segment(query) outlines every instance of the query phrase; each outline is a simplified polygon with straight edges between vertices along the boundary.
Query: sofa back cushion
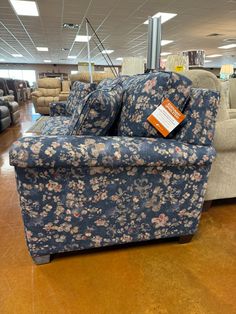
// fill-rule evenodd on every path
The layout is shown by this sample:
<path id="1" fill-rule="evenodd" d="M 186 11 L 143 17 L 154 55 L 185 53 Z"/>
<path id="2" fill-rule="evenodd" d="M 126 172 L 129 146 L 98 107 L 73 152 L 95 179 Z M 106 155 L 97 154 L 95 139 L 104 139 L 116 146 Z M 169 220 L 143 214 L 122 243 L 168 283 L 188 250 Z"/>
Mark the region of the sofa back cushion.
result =
<path id="1" fill-rule="evenodd" d="M 174 138 L 179 141 L 197 145 L 211 145 L 214 137 L 215 125 L 218 108 L 220 96 L 219 92 L 206 89 L 196 88 L 191 88 L 189 101 L 187 103 L 183 112 L 186 116 L 185 119 L 182 123 L 178 128 L 177 131 L 173 137 Z"/>
<path id="2" fill-rule="evenodd" d="M 108 131 L 114 122 L 120 110 L 122 102 L 123 90 L 122 86 L 120 81 L 115 82 L 117 83 L 109 87 L 95 90 L 88 95 L 81 101 L 77 105 L 77 107 L 72 117 L 68 132 L 69 135 L 75 134 L 78 135 L 106 135 Z"/>
<path id="3" fill-rule="evenodd" d="M 191 82 L 189 79 L 176 73 L 168 72 L 156 72 L 158 73 L 153 73 L 141 75 L 137 75 L 129 78 L 123 85 L 124 89 L 123 101 L 123 105 L 118 130 L 118 135 L 125 136 L 152 137 L 163 137 L 147 120 L 148 116 L 163 102 L 165 98 L 169 98 L 176 107 L 181 111 L 183 111 L 186 102 L 189 97 Z"/>
<path id="4" fill-rule="evenodd" d="M 75 81 L 72 86 L 71 91 L 68 98 L 66 108 L 67 115 L 73 115 L 75 109 L 78 102 L 84 98 L 90 93 L 96 89 L 96 84 L 94 83 L 86 83 L 78 81 Z"/>
<path id="5" fill-rule="evenodd" d="M 59 88 L 38 88 L 37 91 L 39 91 L 42 95 L 44 97 L 55 97 L 59 96 L 59 95 L 61 91 L 61 89 Z"/>

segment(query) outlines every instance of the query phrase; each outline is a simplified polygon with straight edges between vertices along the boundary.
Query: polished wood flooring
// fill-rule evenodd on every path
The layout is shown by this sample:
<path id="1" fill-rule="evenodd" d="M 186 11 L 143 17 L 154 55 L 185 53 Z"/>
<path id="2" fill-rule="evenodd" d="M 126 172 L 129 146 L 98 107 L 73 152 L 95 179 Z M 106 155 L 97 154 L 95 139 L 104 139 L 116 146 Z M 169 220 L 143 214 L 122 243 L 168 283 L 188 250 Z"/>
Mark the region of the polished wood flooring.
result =
<path id="1" fill-rule="evenodd" d="M 190 243 L 181 245 L 174 241 L 161 242 L 116 249 L 67 255 L 55 257 L 50 264 L 39 266 L 34 265 L 27 251 L 22 224 L 13 168 L 9 166 L 8 151 L 14 140 L 23 135 L 37 117 L 32 110 L 32 104 L 22 105 L 21 125 L 12 127 L 0 134 L 0 275 L 0 314 L 42 314 L 46 313 L 53 314 L 65 313 L 86 314 L 216 314 L 231 314 L 236 313 L 236 204 L 235 200 L 215 202 L 210 210 L 203 213 L 199 230 Z"/>

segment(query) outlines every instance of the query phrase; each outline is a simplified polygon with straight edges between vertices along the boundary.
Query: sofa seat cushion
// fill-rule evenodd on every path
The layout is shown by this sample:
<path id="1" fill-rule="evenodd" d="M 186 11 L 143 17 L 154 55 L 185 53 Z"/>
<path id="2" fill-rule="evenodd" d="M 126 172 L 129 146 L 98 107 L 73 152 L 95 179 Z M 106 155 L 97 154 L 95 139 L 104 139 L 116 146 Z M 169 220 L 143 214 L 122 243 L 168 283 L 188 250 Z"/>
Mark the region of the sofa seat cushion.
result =
<path id="1" fill-rule="evenodd" d="M 84 83 L 79 81 L 75 81 L 72 86 L 72 88 L 67 101 L 66 109 L 67 115 L 72 115 L 79 101 L 86 97 L 87 95 L 96 89 L 96 84 L 92 83 Z"/>
<path id="2" fill-rule="evenodd" d="M 50 117 L 45 123 L 42 129 L 42 135 L 64 135 L 68 132 L 68 128 L 70 121 L 70 117 L 61 116 L 57 116 L 55 117 Z"/>
<path id="3" fill-rule="evenodd" d="M 115 81 L 117 82 L 112 83 L 109 87 L 98 89 L 91 93 L 86 97 L 78 104 L 77 108 L 72 117 L 68 135 L 69 134 L 84 135 L 106 135 L 108 131 L 114 122 L 117 116 L 120 111 L 122 103 L 123 90 L 120 79 Z"/>
<path id="4" fill-rule="evenodd" d="M 191 81 L 185 77 L 173 72 L 158 72 L 148 74 L 138 75 L 131 77 L 123 84 L 124 90 L 122 111 L 118 129 L 118 135 L 124 136 L 153 137 L 163 137 L 147 120 L 148 116 L 167 98 L 182 112 L 190 94 Z"/>

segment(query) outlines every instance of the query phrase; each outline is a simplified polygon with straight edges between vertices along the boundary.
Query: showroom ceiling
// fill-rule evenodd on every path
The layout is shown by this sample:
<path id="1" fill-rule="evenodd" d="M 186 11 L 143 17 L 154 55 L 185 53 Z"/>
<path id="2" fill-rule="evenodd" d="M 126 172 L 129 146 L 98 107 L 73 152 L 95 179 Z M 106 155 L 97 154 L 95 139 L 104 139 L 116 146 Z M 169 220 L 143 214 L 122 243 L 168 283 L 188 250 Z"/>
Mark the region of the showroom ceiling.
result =
<path id="1" fill-rule="evenodd" d="M 232 63 L 236 66 L 236 48 L 230 49 L 221 49 L 217 47 L 230 43 L 236 43 L 236 0 L 154 0 L 36 0 L 39 11 L 39 16 L 21 16 L 16 14 L 11 5 L 10 0 L 0 0 L 0 62 L 17 63 L 43 63 L 46 59 L 55 64 L 76 64 L 80 61 L 87 61 L 87 43 L 74 42 L 76 35 L 86 35 L 84 19 L 86 15 L 96 30 L 106 49 L 115 50 L 110 56 L 115 64 L 119 64 L 116 58 L 131 56 L 146 56 L 147 42 L 147 30 L 148 26 L 143 24 L 148 18 L 158 12 L 178 13 L 176 17 L 162 25 L 162 39 L 174 41 L 170 44 L 162 47 L 162 52 L 176 53 L 183 50 L 196 49 L 204 49 L 207 55 L 222 54 L 222 57 L 208 58 L 213 61 L 205 64 L 209 67 L 218 66 L 224 63 Z M 97 64 L 104 64 L 104 57 L 96 47 L 93 36 L 90 42 L 92 60 Z M 72 23 L 81 24 L 80 30 L 63 29 L 63 23 Z M 48 47 L 48 51 L 38 51 L 36 47 Z M 21 55 L 23 57 L 13 57 L 12 54 Z M 68 56 L 77 57 L 69 60 Z M 63 48 L 69 49 L 63 52 Z"/>

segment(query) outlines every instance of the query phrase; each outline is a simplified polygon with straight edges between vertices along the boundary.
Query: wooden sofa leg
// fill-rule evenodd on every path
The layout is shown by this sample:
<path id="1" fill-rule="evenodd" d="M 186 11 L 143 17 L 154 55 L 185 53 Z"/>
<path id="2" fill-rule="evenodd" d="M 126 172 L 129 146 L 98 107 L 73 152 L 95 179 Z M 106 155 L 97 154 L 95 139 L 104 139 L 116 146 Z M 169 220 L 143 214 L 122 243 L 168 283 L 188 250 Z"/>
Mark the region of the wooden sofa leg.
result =
<path id="1" fill-rule="evenodd" d="M 193 236 L 192 234 L 188 235 L 184 235 L 179 237 L 179 243 L 182 244 L 190 242 L 192 240 Z"/>
<path id="2" fill-rule="evenodd" d="M 208 200 L 210 201 L 205 201 L 203 204 L 202 211 L 209 211 L 207 210 L 211 207 L 212 203 L 212 200 Z"/>
<path id="3" fill-rule="evenodd" d="M 37 256 L 33 257 L 32 258 L 35 264 L 40 265 L 50 263 L 50 255 L 45 255 L 41 256 Z"/>

